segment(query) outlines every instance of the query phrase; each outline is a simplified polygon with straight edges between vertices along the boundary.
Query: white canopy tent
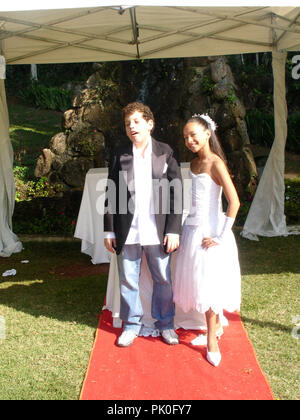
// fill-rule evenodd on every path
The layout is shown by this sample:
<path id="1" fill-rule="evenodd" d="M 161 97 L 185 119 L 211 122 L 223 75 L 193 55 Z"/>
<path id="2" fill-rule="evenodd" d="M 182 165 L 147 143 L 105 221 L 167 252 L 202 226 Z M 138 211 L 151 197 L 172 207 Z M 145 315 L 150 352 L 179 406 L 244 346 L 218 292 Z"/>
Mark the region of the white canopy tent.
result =
<path id="1" fill-rule="evenodd" d="M 210 8 L 205 1 L 175 0 L 120 1 L 80 0 L 30 0 L 24 1 L 11 0 L 0 7 L 0 52 L 8 64 L 30 64 L 128 60 L 204 56 L 264 52 L 273 52 L 274 84 L 275 137 L 273 146 L 245 225 L 243 235 L 253 239 L 257 235 L 285 235 L 287 231 L 284 213 L 284 153 L 287 131 L 284 69 L 287 51 L 300 51 L 300 9 L 294 0 L 290 1 L 288 7 L 284 6 L 282 1 L 274 0 L 271 7 L 265 2 L 244 0 L 238 1 L 238 6 L 231 2 L 227 2 L 225 7 L 220 1 L 210 1 Z M 14 189 L 12 170 L 11 145 L 8 140 L 8 121 L 4 87 L 1 91 L 0 164 L 0 255 L 4 257 L 20 250 L 20 243 L 11 230 L 12 200 Z"/>

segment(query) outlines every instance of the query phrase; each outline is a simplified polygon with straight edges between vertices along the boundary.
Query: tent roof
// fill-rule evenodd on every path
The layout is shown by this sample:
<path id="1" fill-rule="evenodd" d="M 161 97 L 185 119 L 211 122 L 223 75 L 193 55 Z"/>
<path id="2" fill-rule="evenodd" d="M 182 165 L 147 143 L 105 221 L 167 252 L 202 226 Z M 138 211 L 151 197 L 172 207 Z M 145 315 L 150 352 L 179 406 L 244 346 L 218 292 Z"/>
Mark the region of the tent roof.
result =
<path id="1" fill-rule="evenodd" d="M 28 0 L 21 5 L 16 0 L 12 0 L 5 6 L 0 6 L 0 46 L 8 64 L 17 64 L 127 60 L 136 59 L 186 57 L 272 51 L 273 46 L 290 51 L 300 51 L 300 7 L 292 6 L 287 7 L 262 5 L 246 6 L 250 1 L 239 1 L 239 6 L 213 7 L 200 7 L 205 1 L 163 1 L 134 1 L 60 0 L 44 1 Z M 220 1 L 211 1 L 210 6 L 220 5 Z M 280 4 L 274 0 L 272 4 Z"/>

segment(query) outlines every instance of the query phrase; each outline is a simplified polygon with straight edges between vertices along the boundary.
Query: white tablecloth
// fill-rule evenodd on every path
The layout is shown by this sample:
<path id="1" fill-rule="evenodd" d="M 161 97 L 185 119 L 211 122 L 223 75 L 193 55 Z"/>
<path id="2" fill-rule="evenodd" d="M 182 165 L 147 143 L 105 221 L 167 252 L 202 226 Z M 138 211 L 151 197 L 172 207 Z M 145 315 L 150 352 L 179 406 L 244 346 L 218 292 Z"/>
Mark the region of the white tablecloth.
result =
<path id="1" fill-rule="evenodd" d="M 103 212 L 105 196 L 105 191 L 108 173 L 108 168 L 95 168 L 89 170 L 86 176 L 83 194 L 75 231 L 74 236 L 82 240 L 81 249 L 82 252 L 92 257 L 92 263 L 95 264 L 106 263 L 110 261 L 110 254 L 104 246 L 103 219 Z"/>
<path id="2" fill-rule="evenodd" d="M 88 171 L 86 178 L 82 200 L 74 236 L 82 240 L 82 244 L 81 251 L 91 256 L 93 264 L 106 263 L 110 261 L 110 266 L 106 297 L 106 304 L 105 308 L 112 312 L 115 327 L 121 327 L 121 322 L 119 318 L 120 304 L 120 297 L 119 278 L 117 266 L 117 258 L 115 254 L 110 254 L 104 246 L 103 219 L 103 212 L 105 196 L 106 181 L 108 172 L 106 168 L 96 168 Z M 147 265 L 146 258 L 143 256 L 140 280 L 140 295 L 144 311 L 143 324 L 145 327 L 143 330 L 143 335 L 156 335 L 159 333 L 154 331 L 154 321 L 151 315 L 152 280 L 149 269 Z M 186 314 L 176 306 L 175 324 L 175 328 L 195 329 L 194 330 L 206 328 L 205 316 L 195 311 L 191 311 Z M 186 216 L 188 211 L 190 186 L 189 179 L 189 163 L 182 163 L 181 165 L 184 190 L 184 206 L 183 221 Z M 174 269 L 176 261 L 176 251 L 172 256 L 172 271 L 174 274 Z M 225 317 L 221 320 L 223 325 L 227 325 L 227 321 Z"/>

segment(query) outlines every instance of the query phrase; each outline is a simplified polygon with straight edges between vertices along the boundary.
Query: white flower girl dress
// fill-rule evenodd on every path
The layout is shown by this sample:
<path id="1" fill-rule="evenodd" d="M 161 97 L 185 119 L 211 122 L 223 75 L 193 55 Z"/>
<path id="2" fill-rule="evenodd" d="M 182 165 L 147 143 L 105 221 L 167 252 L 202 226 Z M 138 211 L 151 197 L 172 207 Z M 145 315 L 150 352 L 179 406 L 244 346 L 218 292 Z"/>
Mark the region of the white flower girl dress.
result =
<path id="1" fill-rule="evenodd" d="M 211 247 L 206 250 L 201 246 L 203 237 L 217 237 L 222 231 L 226 217 L 222 210 L 222 187 L 215 183 L 208 173 L 195 174 L 190 171 L 192 181 L 190 211 L 184 223 L 180 246 L 177 252 L 176 265 L 174 276 L 173 294 L 175 303 L 185 312 L 195 310 L 203 314 L 211 308 L 217 314 L 222 314 L 224 310 L 232 312 L 240 309 L 241 295 L 241 277 L 236 242 L 232 231 L 228 232 L 220 244 Z"/>

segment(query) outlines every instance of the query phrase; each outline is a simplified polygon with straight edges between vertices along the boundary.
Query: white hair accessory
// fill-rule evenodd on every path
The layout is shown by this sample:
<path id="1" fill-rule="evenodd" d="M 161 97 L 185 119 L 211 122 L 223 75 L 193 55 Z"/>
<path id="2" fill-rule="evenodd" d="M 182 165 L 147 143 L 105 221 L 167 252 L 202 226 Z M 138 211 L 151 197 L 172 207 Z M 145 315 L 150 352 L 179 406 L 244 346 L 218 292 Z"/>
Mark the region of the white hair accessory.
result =
<path id="1" fill-rule="evenodd" d="M 204 119 L 209 125 L 212 131 L 215 132 L 217 128 L 217 126 L 216 124 L 211 118 L 208 114 L 195 114 L 191 117 L 194 118 L 196 117 Z"/>

